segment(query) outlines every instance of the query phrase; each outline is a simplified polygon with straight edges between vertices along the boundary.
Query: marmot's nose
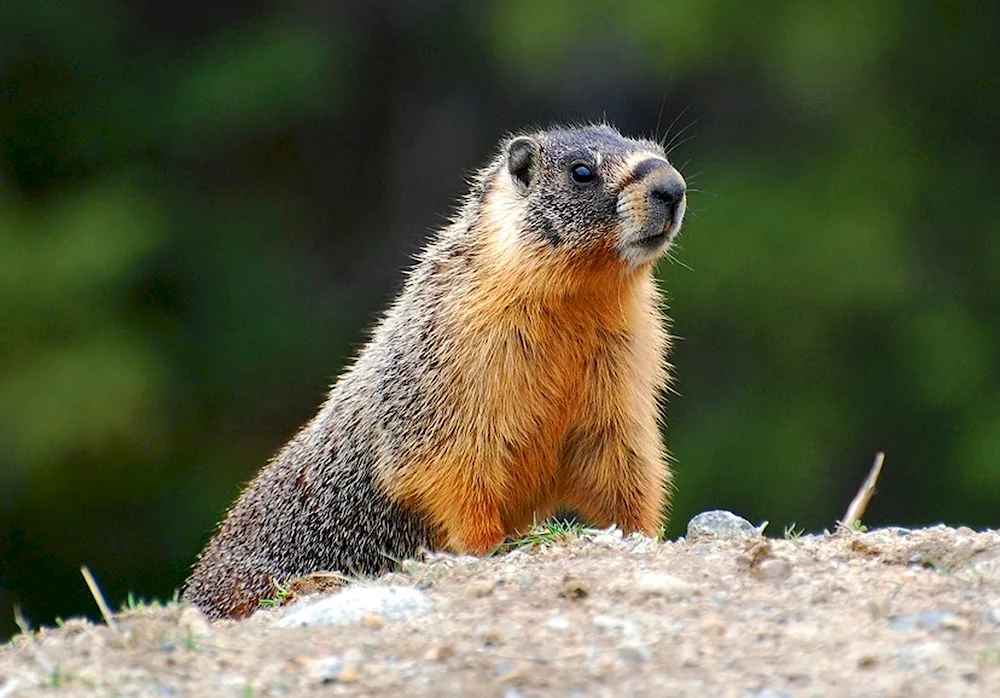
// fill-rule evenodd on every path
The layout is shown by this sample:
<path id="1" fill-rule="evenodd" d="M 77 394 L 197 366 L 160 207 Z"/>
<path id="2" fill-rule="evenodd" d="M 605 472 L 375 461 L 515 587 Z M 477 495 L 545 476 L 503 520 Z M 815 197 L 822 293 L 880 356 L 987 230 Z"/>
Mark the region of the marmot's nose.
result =
<path id="1" fill-rule="evenodd" d="M 651 174 L 648 191 L 648 197 L 651 205 L 662 210 L 671 221 L 676 215 L 677 210 L 684 198 L 686 190 L 686 183 L 672 167 Z"/>

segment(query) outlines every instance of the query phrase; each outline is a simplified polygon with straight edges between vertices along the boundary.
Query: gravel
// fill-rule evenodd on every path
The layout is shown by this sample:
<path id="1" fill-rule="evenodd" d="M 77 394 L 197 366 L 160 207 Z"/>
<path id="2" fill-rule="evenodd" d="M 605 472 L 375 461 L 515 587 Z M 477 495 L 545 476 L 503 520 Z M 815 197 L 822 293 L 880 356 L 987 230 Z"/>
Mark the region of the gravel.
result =
<path id="1" fill-rule="evenodd" d="M 80 619 L 17 638 L 0 648 L 0 696 L 125 696 L 472 695 L 481 696 L 711 696 L 766 698 L 812 696 L 1000 696 L 1000 533 L 942 526 L 912 530 L 890 529 L 769 539 L 736 524 L 735 535 L 699 535 L 665 543 L 608 530 L 480 559 L 436 554 L 379 579 L 363 581 L 322 597 L 306 597 L 285 608 L 263 609 L 246 621 L 209 623 L 197 610 L 176 605 L 125 612 L 118 617 L 118 631 Z"/>

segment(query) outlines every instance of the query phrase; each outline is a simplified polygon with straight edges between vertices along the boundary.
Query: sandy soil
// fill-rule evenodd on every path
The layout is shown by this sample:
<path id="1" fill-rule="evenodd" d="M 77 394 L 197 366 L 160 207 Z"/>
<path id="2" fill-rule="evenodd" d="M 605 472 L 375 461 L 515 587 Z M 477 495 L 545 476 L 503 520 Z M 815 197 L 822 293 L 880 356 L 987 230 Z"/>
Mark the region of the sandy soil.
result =
<path id="1" fill-rule="evenodd" d="M 690 539 L 664 543 L 612 531 L 523 548 L 486 559 L 434 556 L 422 563 L 406 563 L 402 572 L 353 586 L 359 596 L 317 626 L 285 627 L 320 597 L 304 597 L 283 608 L 264 609 L 247 621 L 210 624 L 190 607 L 146 608 L 120 615 L 117 630 L 77 619 L 0 646 L 0 695 L 241 696 L 345 695 L 642 696 L 728 696 L 750 698 L 796 696 L 1000 696 L 1000 533 L 938 527 L 908 531 L 895 529 L 771 540 L 766 538 Z M 385 588 L 404 589 L 392 603 L 365 610 L 362 597 L 395 594 Z"/>

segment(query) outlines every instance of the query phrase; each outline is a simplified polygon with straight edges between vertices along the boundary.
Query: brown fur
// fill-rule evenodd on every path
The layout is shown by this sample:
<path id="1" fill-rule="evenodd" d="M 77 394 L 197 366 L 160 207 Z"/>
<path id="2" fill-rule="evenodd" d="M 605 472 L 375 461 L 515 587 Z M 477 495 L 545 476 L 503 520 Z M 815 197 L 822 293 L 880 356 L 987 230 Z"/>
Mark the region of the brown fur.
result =
<path id="1" fill-rule="evenodd" d="M 683 183 L 655 143 L 628 140 L 604 126 L 544 132 L 505 142 L 496 160 L 481 172 L 456 220 L 429 244 L 400 297 L 381 321 L 370 344 L 335 386 L 320 412 L 246 489 L 199 560 L 184 596 L 214 616 L 247 615 L 272 584 L 323 569 L 372 574 L 423 547 L 481 554 L 559 508 L 573 508 L 594 524 L 655 535 L 662 521 L 671 479 L 659 434 L 657 399 L 667 379 L 665 356 L 669 345 L 651 267 L 678 229 L 683 212 Z M 567 179 L 576 157 L 600 173 L 596 184 L 579 186 Z M 677 199 L 666 210 L 653 200 L 671 187 Z M 516 166 L 518 145 L 530 153 L 528 168 Z"/>

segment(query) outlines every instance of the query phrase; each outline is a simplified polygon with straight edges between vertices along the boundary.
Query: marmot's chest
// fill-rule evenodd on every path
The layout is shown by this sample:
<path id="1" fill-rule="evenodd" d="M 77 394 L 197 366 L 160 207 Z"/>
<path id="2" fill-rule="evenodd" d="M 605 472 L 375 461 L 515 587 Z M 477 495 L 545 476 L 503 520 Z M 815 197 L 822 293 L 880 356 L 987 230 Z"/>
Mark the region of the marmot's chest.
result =
<path id="1" fill-rule="evenodd" d="M 468 426 L 477 432 L 477 440 L 494 441 L 534 448 L 558 448 L 566 431 L 580 414 L 597 403 L 613 402 L 619 398 L 620 386 L 630 383 L 627 375 L 635 369 L 632 349 L 638 328 L 622 307 L 603 308 L 568 302 L 555 306 L 512 307 L 488 324 L 471 324 L 466 327 L 465 350 L 456 365 Z"/>
<path id="2" fill-rule="evenodd" d="M 649 402 L 655 405 L 654 387 L 659 378 L 660 331 L 655 311 L 626 297 L 560 303 L 492 303 L 492 294 L 482 304 L 462 303 L 463 313 L 444 317 L 450 342 L 436 359 L 443 368 L 434 387 L 434 430 L 444 438 L 428 441 L 428 447 L 406 462 L 402 479 L 387 486 L 395 498 L 419 508 L 442 528 L 443 543 L 464 550 L 469 545 L 460 537 L 454 541 L 451 521 L 482 521 L 484 510 L 494 511 L 504 532 L 520 529 L 536 514 L 546 515 L 566 486 L 560 480 L 560 465 L 570 435 L 597 433 L 617 423 L 633 421 L 637 395 L 649 393 Z"/>

